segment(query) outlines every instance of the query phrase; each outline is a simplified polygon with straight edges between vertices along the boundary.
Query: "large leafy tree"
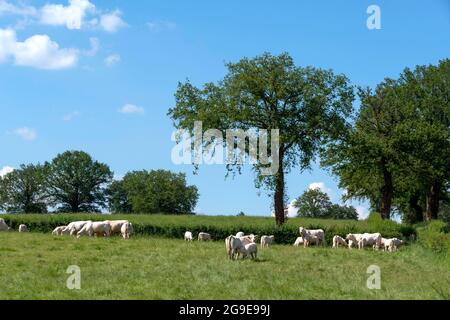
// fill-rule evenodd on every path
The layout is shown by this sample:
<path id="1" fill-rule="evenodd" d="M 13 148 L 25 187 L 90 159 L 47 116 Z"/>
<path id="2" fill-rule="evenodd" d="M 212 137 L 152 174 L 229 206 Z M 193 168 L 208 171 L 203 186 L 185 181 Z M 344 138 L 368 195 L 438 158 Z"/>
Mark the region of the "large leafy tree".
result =
<path id="1" fill-rule="evenodd" d="M 332 203 L 329 196 L 324 192 L 318 188 L 306 190 L 299 198 L 294 201 L 293 206 L 298 208 L 298 216 L 301 217 L 317 218 L 336 219 L 349 219 L 358 220 L 358 214 L 355 208 L 351 206 L 341 205 Z"/>
<path id="2" fill-rule="evenodd" d="M 403 109 L 407 119 L 398 125 L 396 129 L 397 139 L 394 147 L 399 153 L 402 161 L 400 170 L 403 181 L 409 181 L 402 186 L 408 199 L 401 195 L 399 200 L 408 201 L 410 209 L 416 212 L 416 220 L 420 219 L 419 208 L 423 211 L 425 219 L 429 220 L 438 218 L 440 201 L 447 192 L 450 178 L 450 59 L 441 60 L 438 65 L 417 66 L 414 70 L 406 69 L 397 80 L 401 89 L 398 97 L 396 106 Z"/>
<path id="3" fill-rule="evenodd" d="M 59 212 L 99 212 L 106 204 L 106 197 L 105 188 L 112 180 L 113 174 L 107 165 L 93 160 L 89 154 L 81 151 L 66 151 L 55 158 L 49 165 L 50 169 L 47 181 L 48 185 L 48 192 L 52 205 L 56 207 Z"/>
<path id="4" fill-rule="evenodd" d="M 373 209 L 381 213 L 383 218 L 390 218 L 392 208 L 400 210 L 405 221 L 416 222 L 423 220 L 424 215 L 428 220 L 438 217 L 440 198 L 448 185 L 450 166 L 450 109 L 449 100 L 450 64 L 448 59 L 440 62 L 438 66 L 418 66 L 413 71 L 406 69 L 397 80 L 387 79 L 377 86 L 375 92 L 369 89 L 360 89 L 361 106 L 354 126 L 343 139 L 330 145 L 322 156 L 322 164 L 329 167 L 340 179 L 340 187 L 347 189 L 347 198 L 365 198 L 370 200 Z"/>
<path id="5" fill-rule="evenodd" d="M 191 213 L 195 208 L 199 196 L 197 187 L 187 185 L 185 173 L 175 173 L 164 170 L 154 170 L 150 171 L 142 170 L 127 173 L 121 181 L 112 183 L 109 193 L 113 195 L 110 199 L 110 208 L 115 213 L 131 212 L 136 213 L 146 213 L 150 214 L 155 213 L 180 214 Z"/>
<path id="6" fill-rule="evenodd" d="M 318 188 L 307 190 L 298 198 L 294 201 L 293 206 L 298 208 L 298 216 L 301 217 L 319 218 L 323 218 L 327 217 L 329 213 L 328 211 L 332 204 L 331 200 L 327 194 Z"/>
<path id="7" fill-rule="evenodd" d="M 126 189 L 125 188 L 123 180 L 113 181 L 107 190 L 109 210 L 113 213 L 132 213 L 132 206 Z"/>
<path id="8" fill-rule="evenodd" d="M 227 63 L 228 73 L 218 84 L 208 83 L 201 88 L 197 88 L 189 82 L 179 84 L 176 94 L 176 106 L 168 111 L 177 128 L 188 130 L 193 134 L 195 121 L 201 121 L 204 130 L 213 129 L 219 130 L 225 135 L 227 129 L 240 129 L 250 131 L 279 129 L 279 143 L 278 150 L 270 150 L 271 156 L 278 158 L 278 168 L 274 175 L 267 176 L 260 173 L 267 166 L 257 158 L 253 168 L 256 174 L 256 185 L 265 187 L 273 192 L 276 222 L 280 224 L 284 224 L 285 192 L 285 175 L 293 168 L 307 169 L 320 146 L 328 139 L 334 139 L 342 133 L 347 124 L 345 119 L 351 114 L 354 96 L 352 87 L 344 75 L 335 75 L 331 70 L 323 70 L 311 67 L 299 67 L 295 65 L 293 59 L 286 53 L 276 56 L 267 53 L 252 59 L 245 58 L 236 63 Z M 227 169 L 240 171 L 241 165 L 233 162 Z M 239 151 L 249 154 L 250 148 L 246 147 Z M 206 146 L 210 141 L 202 141 Z"/>
<path id="9" fill-rule="evenodd" d="M 47 200 L 46 177 L 48 172 L 47 167 L 40 165 L 21 165 L 20 168 L 0 178 L 0 207 L 11 213 L 43 213 L 47 212 Z"/>
<path id="10" fill-rule="evenodd" d="M 340 177 L 339 186 L 347 190 L 346 199 L 350 198 L 369 199 L 371 203 L 372 208 L 379 212 L 384 219 L 390 219 L 392 200 L 394 196 L 394 168 L 398 159 L 398 155 L 392 148 L 392 144 L 395 139 L 395 126 L 402 121 L 400 111 L 393 102 L 396 97 L 396 83 L 388 79 L 376 87 L 375 93 L 370 89 L 359 89 L 358 93 L 361 101 L 361 106 L 353 128 L 337 142 L 330 145 L 322 155 L 322 165 L 331 168 L 332 172 Z"/>

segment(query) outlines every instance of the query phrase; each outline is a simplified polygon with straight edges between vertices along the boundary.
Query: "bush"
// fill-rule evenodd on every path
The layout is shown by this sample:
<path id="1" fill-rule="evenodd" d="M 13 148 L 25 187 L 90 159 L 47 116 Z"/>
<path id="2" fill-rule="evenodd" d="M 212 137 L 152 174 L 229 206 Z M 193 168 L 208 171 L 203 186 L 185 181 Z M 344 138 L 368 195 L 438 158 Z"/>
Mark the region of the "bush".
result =
<path id="1" fill-rule="evenodd" d="M 127 219 L 133 223 L 136 234 L 159 236 L 171 238 L 183 238 L 184 233 L 187 229 L 196 235 L 200 232 L 207 232 L 211 234 L 214 240 L 222 240 L 231 234 L 241 231 L 247 234 L 253 233 L 259 235 L 274 235 L 276 243 L 283 244 L 292 244 L 299 235 L 298 227 L 302 226 L 309 229 L 324 229 L 327 243 L 331 244 L 333 235 L 344 236 L 349 233 L 379 232 L 385 237 L 409 238 L 410 234 L 415 234 L 415 229 L 392 221 L 378 221 L 374 222 L 366 221 L 299 218 L 290 218 L 286 224 L 281 227 L 276 226 L 273 218 L 244 216 L 240 217 L 226 216 L 189 216 L 155 215 L 119 215 L 83 214 L 50 214 L 46 215 L 6 215 L 2 216 L 9 225 L 16 230 L 21 223 L 26 224 L 32 232 L 50 232 L 57 226 L 66 225 L 72 221 L 83 220 L 113 220 Z"/>
<path id="2" fill-rule="evenodd" d="M 426 224 L 423 224 L 417 228 L 419 240 L 419 242 L 422 246 L 435 252 L 441 254 L 448 255 L 450 252 L 450 235 L 448 232 L 448 224 L 442 221 L 437 220 Z"/>

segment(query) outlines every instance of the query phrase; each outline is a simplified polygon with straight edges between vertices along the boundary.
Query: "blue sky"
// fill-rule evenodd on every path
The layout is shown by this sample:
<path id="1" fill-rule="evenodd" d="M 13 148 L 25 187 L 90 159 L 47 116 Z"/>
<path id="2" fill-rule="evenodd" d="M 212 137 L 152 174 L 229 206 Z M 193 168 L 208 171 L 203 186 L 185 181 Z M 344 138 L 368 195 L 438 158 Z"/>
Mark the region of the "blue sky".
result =
<path id="1" fill-rule="evenodd" d="M 178 82 L 188 78 L 196 85 L 221 79 L 226 71 L 223 63 L 257 55 L 266 51 L 276 54 L 287 51 L 298 65 L 331 68 L 336 72 L 346 74 L 355 85 L 374 86 L 385 77 L 396 77 L 404 68 L 422 64 L 436 63 L 450 54 L 450 2 L 445 0 L 423 1 L 340 0 L 336 1 L 176 1 L 62 0 L 28 1 L 0 0 L 0 170 L 17 167 L 22 163 L 43 162 L 66 150 L 84 150 L 100 161 L 108 163 L 118 177 L 130 170 L 163 168 L 187 173 L 189 183 L 199 186 L 200 196 L 197 211 L 210 214 L 236 214 L 240 211 L 254 215 L 271 215 L 271 200 L 264 191 L 259 197 L 253 183 L 253 174 L 248 170 L 234 179 L 225 179 L 225 169 L 221 166 L 202 166 L 198 175 L 193 175 L 191 165 L 175 166 L 171 160 L 173 126 L 166 113 L 174 104 L 174 94 Z M 341 194 L 335 179 L 315 165 L 308 173 L 295 170 L 289 174 L 287 186 L 290 199 L 294 199 L 314 183 L 327 191 L 337 203 Z M 367 9 L 373 3 L 381 8 L 381 30 L 370 30 L 366 27 Z M 354 203 L 363 214 L 367 211 L 365 204 Z"/>

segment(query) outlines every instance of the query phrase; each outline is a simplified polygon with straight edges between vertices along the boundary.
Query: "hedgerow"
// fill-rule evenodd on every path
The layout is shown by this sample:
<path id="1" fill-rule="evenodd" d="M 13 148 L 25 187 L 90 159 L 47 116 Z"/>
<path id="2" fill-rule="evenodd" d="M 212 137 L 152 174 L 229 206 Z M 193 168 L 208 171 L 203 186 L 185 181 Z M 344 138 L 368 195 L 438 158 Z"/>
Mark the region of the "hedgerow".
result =
<path id="1" fill-rule="evenodd" d="M 395 237 L 405 239 L 409 239 L 411 235 L 415 235 L 416 231 L 413 227 L 390 221 L 376 221 L 334 220 L 299 218 L 291 218 L 282 227 L 276 226 L 273 218 L 265 217 L 249 217 L 211 216 L 133 215 L 72 214 L 28 214 L 24 215 L 2 215 L 8 225 L 17 230 L 19 225 L 23 223 L 27 225 L 31 231 L 47 233 L 52 231 L 55 227 L 68 224 L 73 221 L 91 220 L 96 221 L 126 219 L 133 223 L 136 235 L 148 235 L 172 238 L 182 238 L 186 230 L 192 231 L 195 237 L 199 232 L 209 232 L 214 240 L 223 240 L 229 235 L 241 231 L 246 234 L 269 235 L 274 235 L 277 243 L 282 244 L 292 244 L 299 235 L 298 228 L 302 226 L 309 229 L 325 229 L 326 242 L 330 244 L 334 235 L 344 236 L 349 233 L 380 232 L 382 236 L 388 238 Z"/>

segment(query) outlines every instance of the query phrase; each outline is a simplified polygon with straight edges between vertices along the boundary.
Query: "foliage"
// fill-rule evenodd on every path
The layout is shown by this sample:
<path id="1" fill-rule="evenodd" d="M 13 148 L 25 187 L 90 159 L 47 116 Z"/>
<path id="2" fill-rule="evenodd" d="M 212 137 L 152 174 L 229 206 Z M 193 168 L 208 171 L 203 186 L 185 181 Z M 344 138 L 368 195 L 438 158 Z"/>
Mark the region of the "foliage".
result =
<path id="1" fill-rule="evenodd" d="M 444 255 L 450 255 L 450 233 L 448 233 L 448 224 L 442 221 L 436 220 L 417 228 L 418 232 L 418 237 L 419 241 L 425 248 L 437 253 Z"/>
<path id="2" fill-rule="evenodd" d="M 155 170 L 149 171 L 143 170 L 130 172 L 126 174 L 123 180 L 114 182 L 109 189 L 109 200 L 110 208 L 113 213 L 164 213 L 178 214 L 191 213 L 194 209 L 198 200 L 199 195 L 196 187 L 187 185 L 185 173 L 174 173 L 164 170 Z"/>
<path id="3" fill-rule="evenodd" d="M 2 178 L 0 176 L 0 209 L 3 208 L 10 213 L 30 213 L 28 212 L 42 213 L 47 212 L 46 178 L 48 173 L 48 169 L 46 166 L 29 164 L 31 165 L 21 165 L 19 169 L 13 171 Z"/>
<path id="4" fill-rule="evenodd" d="M 342 219 L 358 219 L 358 215 L 356 209 L 351 206 L 342 206 L 337 204 L 333 204 L 327 194 L 318 188 L 314 189 L 307 189 L 299 198 L 294 201 L 293 206 L 298 208 L 298 216 L 301 217 L 319 218 Z"/>
<path id="5" fill-rule="evenodd" d="M 342 138 L 329 144 L 322 152 L 322 165 L 328 168 L 340 178 L 339 186 L 347 190 L 346 198 L 369 199 L 372 208 L 382 214 L 383 218 L 390 218 L 392 206 L 401 211 L 405 221 L 414 222 L 422 220 L 424 210 L 428 220 L 437 218 L 440 198 L 448 186 L 450 175 L 450 107 L 448 95 L 448 87 L 450 72 L 450 60 L 446 59 L 439 62 L 439 66 L 418 66 L 412 71 L 406 68 L 398 79 L 386 79 L 376 87 L 376 91 L 360 88 L 358 94 L 362 103 L 354 125 Z"/>
<path id="6" fill-rule="evenodd" d="M 50 173 L 48 177 L 48 191 L 52 205 L 56 206 L 59 212 L 96 212 L 106 205 L 105 186 L 112 181 L 113 174 L 107 165 L 93 160 L 89 154 L 81 151 L 66 151 L 55 158 L 50 165 Z"/>
<path id="7" fill-rule="evenodd" d="M 135 232 L 140 235 L 152 235 L 170 238 L 182 238 L 186 230 L 193 232 L 194 236 L 200 232 L 207 232 L 211 234 L 213 239 L 221 241 L 231 234 L 235 234 L 240 231 L 246 234 L 254 233 L 260 235 L 275 235 L 276 242 L 282 244 L 293 244 L 298 236 L 298 226 L 314 229 L 320 228 L 325 230 L 326 240 L 329 246 L 332 242 L 332 236 L 337 235 L 344 236 L 349 233 L 379 232 L 385 237 L 394 237 L 406 239 L 415 234 L 415 229 L 411 226 L 402 225 L 392 221 L 381 221 L 377 224 L 366 221 L 299 218 L 291 218 L 282 226 L 275 226 L 271 217 L 253 217 L 245 216 L 241 217 L 225 216 L 207 216 L 167 215 L 163 214 L 151 215 L 129 214 L 112 216 L 99 214 L 50 214 L 48 215 L 8 215 L 2 216 L 8 224 L 15 229 L 23 222 L 34 232 L 50 232 L 57 226 L 66 225 L 72 221 L 83 221 L 87 220 L 100 221 L 110 219 L 126 219 L 133 223 Z"/>
<path id="8" fill-rule="evenodd" d="M 342 133 L 347 125 L 346 118 L 352 113 L 353 89 L 344 75 L 336 75 L 330 70 L 323 70 L 310 67 L 303 68 L 295 65 L 293 59 L 286 53 L 276 56 L 266 53 L 251 59 L 243 58 L 239 62 L 227 64 L 228 74 L 216 84 L 208 83 L 199 89 L 188 82 L 179 84 L 176 94 L 176 106 L 169 110 L 169 115 L 173 120 L 176 128 L 187 130 L 193 135 L 195 122 L 202 121 L 203 130 L 216 129 L 224 135 L 227 129 L 237 129 L 246 130 L 249 136 L 260 130 L 279 130 L 279 147 L 269 144 L 273 163 L 278 158 L 278 169 L 275 174 L 269 175 L 261 174 L 268 166 L 258 158 L 253 167 L 256 174 L 256 187 L 264 186 L 273 193 L 276 220 L 278 224 L 284 223 L 285 193 L 285 175 L 293 168 L 297 167 L 302 170 L 309 167 L 318 149 L 325 140 L 334 139 Z M 228 170 L 240 172 L 241 164 L 236 161 L 227 166 Z M 251 149 L 244 143 L 243 147 L 238 145 L 239 151 L 248 154 Z M 205 149 L 210 151 L 211 141 L 203 141 Z"/>

